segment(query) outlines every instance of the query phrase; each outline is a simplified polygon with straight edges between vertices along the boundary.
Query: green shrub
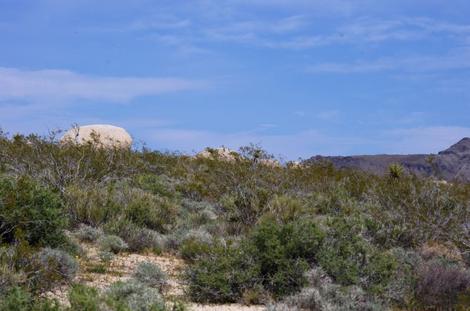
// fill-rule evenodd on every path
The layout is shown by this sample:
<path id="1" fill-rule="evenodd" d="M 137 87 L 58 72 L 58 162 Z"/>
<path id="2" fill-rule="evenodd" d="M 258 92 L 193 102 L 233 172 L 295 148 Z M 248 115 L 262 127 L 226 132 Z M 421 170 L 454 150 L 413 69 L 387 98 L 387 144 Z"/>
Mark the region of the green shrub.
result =
<path id="1" fill-rule="evenodd" d="M 66 240 L 63 231 L 67 223 L 59 196 L 27 177 L 21 177 L 17 179 L 2 177 L 0 180 L 0 243 L 6 243 L 10 244 L 20 240 L 25 240 L 31 245 L 56 247 L 61 245 Z"/>
<path id="2" fill-rule="evenodd" d="M 92 311 L 98 311 L 102 310 L 101 305 L 101 299 L 97 290 L 97 289 L 83 285 L 79 284 L 74 284 L 71 289 L 68 296 L 71 308 L 71 310 Z"/>
<path id="3" fill-rule="evenodd" d="M 133 277 L 140 282 L 147 285 L 151 287 L 157 288 L 161 291 L 167 282 L 167 277 L 165 273 L 161 270 L 159 266 L 151 262 L 141 262 L 137 267 L 134 273 Z"/>
<path id="4" fill-rule="evenodd" d="M 201 257 L 210 252 L 211 246 L 211 244 L 207 243 L 206 243 L 195 238 L 188 238 L 190 239 L 186 239 L 181 243 L 180 248 L 180 254 L 183 259 L 190 261 L 194 261 Z"/>
<path id="5" fill-rule="evenodd" d="M 308 263 L 313 261 L 322 243 L 324 236 L 323 232 L 319 230 L 316 224 L 308 220 L 298 220 L 284 224 L 280 224 L 272 220 L 268 219 L 259 224 L 250 235 L 246 244 L 244 244 L 247 249 L 246 252 L 250 253 L 260 268 L 260 274 L 265 288 L 276 296 L 281 297 L 292 293 L 300 289 L 305 283 L 304 273 L 308 268 Z"/>
<path id="6" fill-rule="evenodd" d="M 99 246 L 102 251 L 106 251 L 111 252 L 116 254 L 125 250 L 128 249 L 128 245 L 119 237 L 114 235 L 106 235 L 101 237 L 98 241 Z"/>
<path id="7" fill-rule="evenodd" d="M 113 194 L 114 188 L 111 186 L 105 186 L 92 183 L 85 185 L 71 185 L 65 189 L 64 194 L 65 201 L 71 223 L 75 225 L 82 223 L 88 224 L 94 227 L 99 227 L 118 216 L 121 208 L 118 203 L 113 200 Z"/>
<path id="8" fill-rule="evenodd" d="M 343 285 L 347 285 L 362 284 L 366 287 L 379 291 L 387 284 L 396 266 L 396 264 L 393 257 L 384 253 L 379 252 L 362 237 L 362 232 L 363 225 L 361 221 L 353 218 L 334 218 L 330 224 L 330 229 L 327 233 L 327 237 L 324 242 L 317 256 L 318 262 L 337 282 Z"/>
<path id="9" fill-rule="evenodd" d="M 23 289 L 19 287 L 14 287 L 6 296 L 0 297 L 0 311 L 57 311 L 61 310 L 60 306 L 56 301 L 52 301 L 44 298 L 33 297 L 30 293 Z"/>
<path id="10" fill-rule="evenodd" d="M 284 224 L 280 224 L 271 219 L 266 219 L 256 227 L 247 239 L 243 240 L 239 246 L 223 246 L 215 243 L 211 249 L 200 256 L 189 269 L 187 275 L 189 282 L 189 293 L 197 301 L 222 302 L 233 302 L 239 300 L 244 293 L 256 288 L 260 285 L 275 297 L 281 297 L 292 293 L 300 289 L 306 282 L 304 272 L 309 268 L 309 263 L 313 261 L 323 239 L 323 234 L 311 220 L 300 220 Z"/>
<path id="11" fill-rule="evenodd" d="M 73 186 L 66 189 L 65 196 L 69 213 L 73 223 L 86 223 L 98 227 L 115 220 L 124 217 L 139 227 L 143 227 L 161 232 L 165 232 L 172 228 L 175 224 L 178 211 L 178 206 L 170 199 L 165 197 L 161 197 L 137 188 L 133 188 L 124 183 L 117 183 L 105 186 L 99 185 L 90 185 L 85 187 Z"/>
<path id="12" fill-rule="evenodd" d="M 160 197 L 143 191 L 138 189 L 132 189 L 127 194 L 129 197 L 129 201 L 124 211 L 128 219 L 137 225 L 161 232 L 166 232 L 174 224 L 175 218 L 178 208 L 172 201 L 164 197 Z"/>
<path id="13" fill-rule="evenodd" d="M 5 297 L 1 297 L 0 302 L 0 311 L 27 311 L 31 309 L 31 304 L 32 298 L 31 294 L 18 287 L 14 287 Z"/>
<path id="14" fill-rule="evenodd" d="M 155 175 L 146 174 L 137 176 L 136 181 L 137 186 L 142 189 L 150 192 L 158 196 L 173 198 L 177 197 L 176 187 L 178 183 L 176 180 L 169 177 L 165 175 Z"/>
<path id="15" fill-rule="evenodd" d="M 188 292 L 194 302 L 206 302 L 219 303 L 234 302 L 238 301 L 245 290 L 250 288 L 260 281 L 258 276 L 259 274 L 257 263 L 253 262 L 237 247 L 231 245 L 225 246 L 218 244 L 214 244 L 209 253 L 189 267 L 185 274 L 188 281 Z"/>

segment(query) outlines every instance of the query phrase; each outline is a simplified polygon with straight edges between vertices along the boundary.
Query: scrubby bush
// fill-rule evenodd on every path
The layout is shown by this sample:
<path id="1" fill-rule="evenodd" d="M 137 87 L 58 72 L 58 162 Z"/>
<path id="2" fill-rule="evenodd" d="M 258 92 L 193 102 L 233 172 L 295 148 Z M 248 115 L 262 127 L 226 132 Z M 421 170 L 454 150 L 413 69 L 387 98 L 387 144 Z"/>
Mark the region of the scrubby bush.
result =
<path id="1" fill-rule="evenodd" d="M 101 303 L 101 298 L 97 289 L 83 285 L 79 284 L 72 285 L 72 287 L 68 295 L 70 305 L 72 310 L 93 311 L 99 311 L 104 309 L 101 307 L 102 301 Z"/>
<path id="2" fill-rule="evenodd" d="M 188 261 L 194 261 L 201 257 L 210 252 L 211 247 L 212 247 L 210 243 L 207 243 L 203 241 L 199 240 L 195 238 L 188 238 L 183 241 L 180 246 L 180 254 L 182 258 Z"/>
<path id="3" fill-rule="evenodd" d="M 178 196 L 178 193 L 176 192 L 176 188 L 178 184 L 178 181 L 165 175 L 147 174 L 139 175 L 136 179 L 136 184 L 139 188 L 152 193 L 158 196 L 166 197 L 170 198 L 174 198 Z"/>
<path id="4" fill-rule="evenodd" d="M 357 285 L 361 284 L 367 288 L 379 291 L 383 290 L 393 274 L 396 267 L 396 263 L 393 257 L 376 249 L 362 237 L 362 232 L 363 224 L 361 220 L 352 218 L 348 219 L 342 218 L 334 218 L 329 225 L 330 229 L 318 255 L 318 262 L 337 282 L 343 285 Z"/>
<path id="5" fill-rule="evenodd" d="M 120 236 L 127 244 L 130 251 L 136 251 L 138 252 L 146 250 L 150 250 L 156 253 L 162 252 L 165 248 L 166 240 L 165 236 L 155 231 L 146 228 L 142 228 L 136 225 L 130 221 L 125 219 L 119 219 L 111 222 L 106 225 L 106 229 L 109 233 Z"/>
<path id="6" fill-rule="evenodd" d="M 132 189 L 127 194 L 129 201 L 124 211 L 128 219 L 137 225 L 161 232 L 165 232 L 170 229 L 174 223 L 176 214 L 179 207 L 169 199 L 164 197 L 160 197 L 143 191 L 138 189 Z"/>
<path id="7" fill-rule="evenodd" d="M 45 298 L 34 297 L 30 293 L 20 287 L 16 287 L 11 290 L 3 297 L 0 296 L 0 311 L 57 311 L 61 310 L 59 305 L 56 301 L 52 301 Z"/>
<path id="8" fill-rule="evenodd" d="M 133 275 L 136 280 L 151 287 L 157 288 L 161 291 L 166 284 L 167 282 L 167 277 L 165 273 L 161 270 L 159 266 L 151 262 L 141 262 L 137 267 Z"/>
<path id="9" fill-rule="evenodd" d="M 407 250 L 400 248 L 396 248 L 389 251 L 390 255 L 394 257 L 397 263 L 395 271 L 386 287 L 382 296 L 383 300 L 392 305 L 406 309 L 410 309 L 414 307 L 414 299 L 417 278 L 416 269 L 421 266 L 424 262 L 419 253 L 412 250 Z"/>
<path id="10" fill-rule="evenodd" d="M 5 243 L 11 244 L 19 240 L 25 240 L 31 245 L 56 247 L 61 245 L 66 240 L 63 231 L 67 224 L 60 197 L 48 189 L 41 186 L 29 177 L 21 177 L 17 179 L 2 177 L 0 179 L 0 244 Z"/>
<path id="11" fill-rule="evenodd" d="M 309 284 L 297 294 L 287 297 L 280 303 L 270 306 L 268 310 L 276 311 L 287 310 L 309 310 L 328 311 L 332 310 L 343 311 L 353 310 L 362 311 L 362 310 L 375 311 L 384 310 L 384 306 L 372 299 L 359 287 L 355 286 L 345 287 L 334 283 L 331 279 L 322 269 L 317 267 L 309 271 L 306 275 Z"/>
<path id="12" fill-rule="evenodd" d="M 67 253 L 61 250 L 48 248 L 44 248 L 36 254 L 33 257 L 30 269 L 34 270 L 34 275 L 31 279 L 32 285 L 33 288 L 41 290 L 50 289 L 55 285 L 64 282 L 71 282 L 78 270 L 78 264 L 76 260 Z"/>
<path id="13" fill-rule="evenodd" d="M 157 289 L 149 287 L 141 283 L 133 281 L 126 282 L 117 282 L 111 285 L 106 294 L 106 298 L 107 304 L 116 310 L 121 310 L 158 311 L 166 311 L 166 306 L 164 300 Z"/>
<path id="14" fill-rule="evenodd" d="M 137 188 L 134 188 L 125 183 L 115 183 L 117 184 L 99 185 L 89 185 L 85 187 L 72 186 L 66 189 L 65 194 L 67 205 L 72 222 L 77 223 L 86 223 L 95 226 L 99 226 L 123 217 L 138 226 L 143 227 L 161 232 L 165 232 L 174 226 L 179 207 L 170 199 L 165 197 L 161 197 Z"/>
<path id="15" fill-rule="evenodd" d="M 252 232 L 246 245 L 247 251 L 252 255 L 254 260 L 260 266 L 260 274 L 265 288 L 276 296 L 284 296 L 292 293 L 300 289 L 305 283 L 304 273 L 308 268 L 308 263 L 313 262 L 317 252 L 321 246 L 324 235 L 312 221 L 304 220 L 293 221 L 286 224 L 280 224 L 272 220 L 265 220 Z"/>
<path id="16" fill-rule="evenodd" d="M 78 239 L 83 242 L 94 242 L 98 240 L 103 234 L 103 230 L 101 228 L 97 228 L 83 224 L 80 224 L 79 228 L 74 232 L 74 236 Z"/>
<path id="17" fill-rule="evenodd" d="M 121 252 L 127 249 L 128 247 L 127 243 L 124 242 L 120 237 L 113 235 L 105 235 L 98 240 L 98 243 L 102 251 L 106 251 L 111 252 L 116 254 Z"/>
<path id="18" fill-rule="evenodd" d="M 313 222 L 306 220 L 300 220 L 283 224 L 278 223 L 271 219 L 266 219 L 256 227 L 246 240 L 242 241 L 239 246 L 213 246 L 207 253 L 202 255 L 189 270 L 188 274 L 190 293 L 194 299 L 199 301 L 222 302 L 239 300 L 244 293 L 257 287 L 257 284 L 262 285 L 265 290 L 276 297 L 281 297 L 292 293 L 300 289 L 306 282 L 304 273 L 314 259 L 323 239 L 323 234 Z"/>
<path id="19" fill-rule="evenodd" d="M 231 245 L 224 246 L 216 243 L 207 254 L 202 258 L 194 263 L 186 272 L 186 277 L 189 284 L 188 288 L 189 294 L 194 301 L 199 302 L 210 302 L 217 303 L 234 302 L 238 301 L 245 290 L 250 288 L 260 281 L 258 267 L 255 263 L 250 261 L 249 257 L 238 248 Z"/>
<path id="20" fill-rule="evenodd" d="M 99 257 L 102 262 L 107 264 L 108 263 L 112 261 L 115 255 L 115 254 L 109 251 L 100 251 L 98 254 Z"/>
<path id="21" fill-rule="evenodd" d="M 432 260 L 419 267 L 418 272 L 416 292 L 416 297 L 420 305 L 425 308 L 452 309 L 458 302 L 459 296 L 464 295 L 470 288 L 470 271 L 466 270 L 461 267 L 438 260 Z"/>

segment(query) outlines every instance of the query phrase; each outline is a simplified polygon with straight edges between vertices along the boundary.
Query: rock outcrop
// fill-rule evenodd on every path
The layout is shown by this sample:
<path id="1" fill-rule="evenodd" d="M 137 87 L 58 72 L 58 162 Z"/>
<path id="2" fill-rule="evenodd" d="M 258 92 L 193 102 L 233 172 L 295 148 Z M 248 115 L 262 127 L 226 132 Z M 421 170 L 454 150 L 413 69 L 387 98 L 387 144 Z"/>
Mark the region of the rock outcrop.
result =
<path id="1" fill-rule="evenodd" d="M 93 125 L 89 125 L 73 127 L 64 134 L 61 140 L 62 143 L 70 142 L 80 144 L 90 143 L 95 143 L 103 147 L 116 147 L 129 148 L 132 144 L 132 139 L 129 133 L 123 128 L 111 125 L 99 124 L 95 124 Z"/>
<path id="2" fill-rule="evenodd" d="M 237 152 L 225 147 L 215 148 L 210 148 L 208 147 L 202 151 L 197 154 L 196 157 L 200 158 L 217 159 L 228 161 L 234 161 L 241 156 L 237 153 Z"/>

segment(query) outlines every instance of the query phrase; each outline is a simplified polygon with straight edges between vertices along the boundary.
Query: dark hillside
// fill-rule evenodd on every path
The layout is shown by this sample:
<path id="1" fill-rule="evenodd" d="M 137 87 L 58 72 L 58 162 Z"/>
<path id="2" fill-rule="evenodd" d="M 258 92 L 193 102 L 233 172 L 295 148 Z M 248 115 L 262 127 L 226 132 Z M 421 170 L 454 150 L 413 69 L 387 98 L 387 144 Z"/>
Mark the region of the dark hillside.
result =
<path id="1" fill-rule="evenodd" d="M 455 181 L 470 182 L 470 138 L 464 138 L 447 149 L 436 154 L 393 155 L 369 155 L 347 156 L 315 156 L 306 161 L 307 163 L 324 162 L 330 162 L 337 168 L 348 168 L 359 169 L 371 173 L 381 175 L 387 173 L 390 165 L 396 163 L 402 165 L 409 172 L 416 175 L 424 177 L 431 177 L 431 176 L 449 181 Z"/>

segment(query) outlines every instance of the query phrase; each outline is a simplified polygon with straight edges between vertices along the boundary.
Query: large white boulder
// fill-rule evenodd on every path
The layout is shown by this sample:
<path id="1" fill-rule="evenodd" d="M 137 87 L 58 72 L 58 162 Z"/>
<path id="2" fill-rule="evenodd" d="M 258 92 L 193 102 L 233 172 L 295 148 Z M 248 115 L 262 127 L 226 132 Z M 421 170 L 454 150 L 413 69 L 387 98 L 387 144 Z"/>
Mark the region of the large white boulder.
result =
<path id="1" fill-rule="evenodd" d="M 84 144 L 90 142 L 97 143 L 101 146 L 106 147 L 120 147 L 127 148 L 132 145 L 132 139 L 129 133 L 123 128 L 111 125 L 101 124 L 93 124 L 95 125 L 76 126 L 67 131 L 63 136 L 61 140 L 62 143 L 69 142 L 80 144 Z"/>

